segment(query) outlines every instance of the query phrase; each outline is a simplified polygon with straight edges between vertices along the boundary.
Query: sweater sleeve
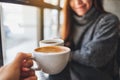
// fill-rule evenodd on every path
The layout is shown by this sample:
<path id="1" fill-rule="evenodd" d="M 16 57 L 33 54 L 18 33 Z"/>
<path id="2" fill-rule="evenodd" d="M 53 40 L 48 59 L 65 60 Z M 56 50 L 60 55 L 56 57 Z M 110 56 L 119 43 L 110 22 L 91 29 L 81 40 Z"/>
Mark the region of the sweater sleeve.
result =
<path id="1" fill-rule="evenodd" d="M 108 63 L 113 57 L 116 52 L 118 41 L 118 29 L 119 21 L 117 17 L 111 14 L 107 14 L 109 15 L 104 16 L 99 22 L 96 27 L 97 27 L 95 31 L 95 33 L 92 41 L 87 42 L 86 44 L 81 47 L 81 50 L 77 50 L 72 52 L 73 56 L 72 54 L 73 61 L 74 60 L 80 63 L 81 64 L 87 65 L 88 66 L 97 67 L 101 67 Z"/>

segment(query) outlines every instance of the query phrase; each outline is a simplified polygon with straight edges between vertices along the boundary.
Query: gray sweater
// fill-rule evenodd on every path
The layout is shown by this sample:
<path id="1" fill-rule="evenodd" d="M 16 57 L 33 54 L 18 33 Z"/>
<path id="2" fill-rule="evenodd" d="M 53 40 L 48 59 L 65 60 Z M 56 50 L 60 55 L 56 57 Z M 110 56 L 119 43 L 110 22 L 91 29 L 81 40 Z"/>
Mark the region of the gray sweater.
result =
<path id="1" fill-rule="evenodd" d="M 110 13 L 100 13 L 94 8 L 92 8 L 87 14 L 81 17 L 78 16 L 74 14 L 73 16 L 73 20 L 72 25 L 74 28 L 73 35 L 74 33 L 72 49 L 71 56 L 72 54 L 71 60 L 64 70 L 60 73 L 55 75 L 51 75 L 49 76 L 50 80 L 113 80 L 113 79 L 118 73 L 118 69 L 116 61 L 116 53 L 118 41 L 118 28 L 119 22 L 118 18 L 114 15 Z"/>

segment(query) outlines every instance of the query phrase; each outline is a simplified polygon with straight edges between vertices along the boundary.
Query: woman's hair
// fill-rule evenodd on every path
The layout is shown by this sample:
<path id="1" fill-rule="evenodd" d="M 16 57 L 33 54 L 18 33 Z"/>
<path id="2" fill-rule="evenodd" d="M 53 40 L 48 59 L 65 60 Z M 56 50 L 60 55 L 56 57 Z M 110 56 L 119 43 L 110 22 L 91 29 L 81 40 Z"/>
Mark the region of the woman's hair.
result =
<path id="1" fill-rule="evenodd" d="M 70 6 L 70 2 L 69 1 L 71 0 L 65 0 L 64 5 L 63 11 L 64 13 L 64 22 L 63 23 L 61 35 L 63 40 L 68 41 L 70 41 L 72 39 L 73 35 L 72 32 L 73 34 L 74 27 L 72 25 L 72 14 L 73 12 Z M 97 10 L 100 12 L 105 12 L 103 6 L 103 0 L 91 0 L 93 1 L 93 5 L 96 9 Z"/>

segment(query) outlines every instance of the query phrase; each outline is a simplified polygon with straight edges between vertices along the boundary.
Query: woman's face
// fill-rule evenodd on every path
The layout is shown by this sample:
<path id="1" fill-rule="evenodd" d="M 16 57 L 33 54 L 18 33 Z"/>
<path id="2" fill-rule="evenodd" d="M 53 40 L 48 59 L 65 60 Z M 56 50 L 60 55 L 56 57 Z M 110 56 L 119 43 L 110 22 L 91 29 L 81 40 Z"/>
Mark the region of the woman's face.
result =
<path id="1" fill-rule="evenodd" d="M 91 8 L 92 4 L 92 0 L 70 0 L 70 6 L 75 13 L 79 16 L 81 16 L 85 15 L 90 8 Z"/>

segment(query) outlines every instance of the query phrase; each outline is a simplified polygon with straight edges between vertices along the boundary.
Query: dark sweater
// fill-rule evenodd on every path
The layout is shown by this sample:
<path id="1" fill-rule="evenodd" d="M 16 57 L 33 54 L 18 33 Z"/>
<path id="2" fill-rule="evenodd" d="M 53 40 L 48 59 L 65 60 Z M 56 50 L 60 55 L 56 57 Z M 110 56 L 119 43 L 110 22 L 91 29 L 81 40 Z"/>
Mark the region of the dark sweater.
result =
<path id="1" fill-rule="evenodd" d="M 113 80 L 113 79 L 118 73 L 118 69 L 116 61 L 116 53 L 118 41 L 118 28 L 119 22 L 118 18 L 114 15 L 109 13 L 100 13 L 94 8 L 92 8 L 87 14 L 81 17 L 78 16 L 74 14 L 73 17 L 73 23 L 72 23 L 74 27 L 73 35 L 74 33 L 73 42 L 74 44 L 71 46 L 72 50 L 71 55 L 72 53 L 72 57 L 71 60 L 66 68 L 60 73 L 55 75 L 51 75 L 49 76 L 50 80 Z"/>

